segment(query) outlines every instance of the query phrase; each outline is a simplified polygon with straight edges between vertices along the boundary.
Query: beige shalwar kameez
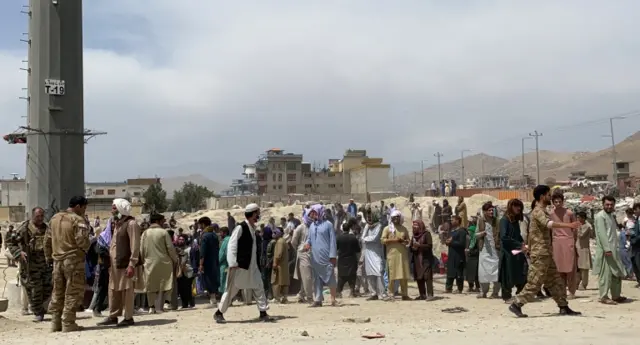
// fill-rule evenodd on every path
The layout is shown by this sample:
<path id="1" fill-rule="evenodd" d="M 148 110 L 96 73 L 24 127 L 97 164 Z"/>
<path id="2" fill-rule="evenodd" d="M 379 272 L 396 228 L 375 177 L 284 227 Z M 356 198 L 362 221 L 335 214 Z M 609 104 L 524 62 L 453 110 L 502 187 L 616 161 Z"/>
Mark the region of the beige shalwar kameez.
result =
<path id="1" fill-rule="evenodd" d="M 134 297 L 134 289 L 139 289 L 143 279 L 142 269 L 138 266 L 140 251 L 140 243 L 141 231 L 139 226 L 133 217 L 127 217 L 117 221 L 113 226 L 113 234 L 109 251 L 111 262 L 109 281 L 109 318 L 114 319 L 123 315 L 125 320 L 129 320 L 133 318 Z M 134 268 L 134 276 L 130 279 L 126 274 L 127 269 L 120 269 L 116 268 L 116 257 L 118 245 L 118 234 L 122 231 L 126 231 L 128 235 L 131 255 L 129 261 L 129 266 Z"/>
<path id="2" fill-rule="evenodd" d="M 288 264 L 289 260 L 288 251 L 288 245 L 286 241 L 282 236 L 276 240 L 274 250 L 274 264 L 271 276 L 271 281 L 274 299 L 278 300 L 282 299 L 283 302 L 286 298 L 290 281 Z"/>
<path id="3" fill-rule="evenodd" d="M 578 258 L 577 261 L 577 267 L 579 271 L 576 280 L 576 286 L 586 290 L 589 280 L 589 273 L 592 267 L 592 259 L 590 247 L 590 240 L 595 238 L 595 232 L 591 224 L 585 222 L 578 230 L 576 245 L 576 249 Z"/>
<path id="4" fill-rule="evenodd" d="M 390 226 L 384 227 L 381 237 L 381 241 L 386 247 L 386 257 L 388 270 L 389 288 L 389 293 L 393 295 L 394 286 L 393 281 L 399 280 L 403 298 L 404 297 L 408 296 L 407 285 L 410 274 L 408 254 L 408 250 L 406 244 L 410 240 L 410 236 L 406 228 L 401 225 L 395 225 L 395 231 L 391 231 Z M 401 239 L 403 242 L 396 241 Z M 390 240 L 394 240 L 391 242 L 386 242 Z"/>
<path id="5" fill-rule="evenodd" d="M 141 244 L 140 253 L 144 263 L 145 289 L 149 304 L 157 309 L 162 309 L 164 302 L 164 296 L 171 290 L 175 288 L 173 285 L 174 277 L 174 268 L 178 260 L 176 252 L 168 232 L 157 224 L 153 224 L 141 235 Z"/>
<path id="6" fill-rule="evenodd" d="M 456 213 L 461 219 L 461 227 L 466 229 L 468 226 L 468 222 L 467 207 L 465 202 L 462 202 L 457 205 L 455 209 Z"/>

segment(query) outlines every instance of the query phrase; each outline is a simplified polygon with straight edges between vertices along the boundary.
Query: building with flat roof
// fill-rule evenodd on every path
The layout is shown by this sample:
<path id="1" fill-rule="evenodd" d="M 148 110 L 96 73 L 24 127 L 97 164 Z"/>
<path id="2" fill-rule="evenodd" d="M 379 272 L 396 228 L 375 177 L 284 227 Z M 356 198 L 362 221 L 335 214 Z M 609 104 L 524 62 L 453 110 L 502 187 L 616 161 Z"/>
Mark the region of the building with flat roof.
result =
<path id="1" fill-rule="evenodd" d="M 85 196 L 89 199 L 91 204 L 107 203 L 111 208 L 111 202 L 116 198 L 124 198 L 130 200 L 134 203 L 138 202 L 148 187 L 156 183 L 160 183 L 160 178 L 137 178 L 133 179 L 128 179 L 124 181 L 108 182 L 85 182 Z M 26 205 L 27 188 L 25 179 L 19 178 L 14 179 L 0 180 L 0 201 L 3 206 L 22 206 Z"/>
<path id="2" fill-rule="evenodd" d="M 382 158 L 369 158 L 365 150 L 346 150 L 341 159 L 329 159 L 327 167 L 319 168 L 303 160 L 303 154 L 287 153 L 283 150 L 275 148 L 267 151 L 259 157 L 255 163 L 244 165 L 244 178 L 233 180 L 231 187 L 225 194 L 230 195 L 255 194 L 262 195 L 313 194 L 334 194 L 363 193 L 367 190 L 372 191 L 389 191 L 391 187 L 389 177 L 390 165 L 382 163 Z M 354 176 L 357 188 L 353 190 L 351 172 L 354 168 L 358 171 Z"/>

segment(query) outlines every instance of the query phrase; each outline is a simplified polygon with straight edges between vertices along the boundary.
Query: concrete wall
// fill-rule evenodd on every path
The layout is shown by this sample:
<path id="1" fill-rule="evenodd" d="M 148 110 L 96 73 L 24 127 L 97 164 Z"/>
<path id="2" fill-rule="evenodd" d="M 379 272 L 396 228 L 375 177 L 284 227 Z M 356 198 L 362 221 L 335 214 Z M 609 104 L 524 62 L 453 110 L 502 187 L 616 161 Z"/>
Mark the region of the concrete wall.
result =
<path id="1" fill-rule="evenodd" d="M 0 206 L 0 221 L 5 221 L 15 223 L 19 222 L 23 222 L 26 218 L 25 210 L 25 206 Z"/>
<path id="2" fill-rule="evenodd" d="M 460 189 L 456 190 L 456 196 L 462 196 L 466 198 L 470 197 L 477 194 L 483 194 L 492 196 L 500 200 L 508 200 L 516 198 L 524 202 L 531 202 L 533 199 L 533 193 L 532 189 L 511 190 L 497 189 L 491 189 L 473 188 L 471 189 Z"/>
<path id="3" fill-rule="evenodd" d="M 297 201 L 302 202 L 317 202 L 321 201 L 325 203 L 334 202 L 339 202 L 343 204 L 348 203 L 349 199 L 353 199 L 359 203 L 367 202 L 366 194 L 327 194 L 325 195 L 308 195 L 276 196 L 235 196 L 215 198 L 211 198 L 207 200 L 207 207 L 210 209 L 229 209 L 236 205 L 242 207 L 251 203 L 255 203 L 261 206 L 265 206 L 269 203 L 293 204 Z M 370 196 L 370 202 L 376 202 L 380 200 L 399 196 L 395 193 L 372 193 Z"/>
<path id="4" fill-rule="evenodd" d="M 391 182 L 389 178 L 389 172 L 390 168 L 374 167 L 368 167 L 364 168 L 356 169 L 350 171 L 350 184 L 351 192 L 355 194 L 366 193 L 384 192 L 392 190 Z"/>
<path id="5" fill-rule="evenodd" d="M 24 179 L 20 179 L 18 180 L 2 180 L 0 183 L 0 192 L 1 196 L 0 201 L 2 206 L 22 206 L 26 205 L 26 201 L 27 193 L 26 183 Z"/>

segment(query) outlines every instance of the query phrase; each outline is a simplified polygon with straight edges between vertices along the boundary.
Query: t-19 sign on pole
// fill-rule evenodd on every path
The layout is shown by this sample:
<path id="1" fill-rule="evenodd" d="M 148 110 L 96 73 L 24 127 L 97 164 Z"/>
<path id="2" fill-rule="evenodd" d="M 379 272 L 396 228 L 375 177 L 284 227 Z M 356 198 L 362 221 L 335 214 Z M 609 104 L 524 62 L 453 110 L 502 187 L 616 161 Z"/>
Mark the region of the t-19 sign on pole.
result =
<path id="1" fill-rule="evenodd" d="M 63 96 L 65 93 L 65 81 L 63 80 L 49 79 L 45 79 L 45 94 L 57 96 Z"/>

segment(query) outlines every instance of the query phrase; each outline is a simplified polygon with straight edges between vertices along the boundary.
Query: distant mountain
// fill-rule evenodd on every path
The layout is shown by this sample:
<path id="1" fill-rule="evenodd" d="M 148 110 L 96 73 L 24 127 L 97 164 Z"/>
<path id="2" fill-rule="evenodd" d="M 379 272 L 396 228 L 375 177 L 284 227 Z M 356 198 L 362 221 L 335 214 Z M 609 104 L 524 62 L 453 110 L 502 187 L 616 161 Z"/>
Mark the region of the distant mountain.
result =
<path id="1" fill-rule="evenodd" d="M 174 191 L 181 189 L 185 183 L 189 182 L 206 187 L 215 193 L 219 193 L 225 189 L 229 188 L 229 185 L 224 184 L 211 180 L 203 175 L 197 174 L 191 174 L 193 175 L 182 176 L 163 178 L 161 180 L 163 188 L 167 192 L 167 196 L 170 198 L 172 197 Z"/>

